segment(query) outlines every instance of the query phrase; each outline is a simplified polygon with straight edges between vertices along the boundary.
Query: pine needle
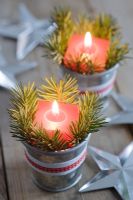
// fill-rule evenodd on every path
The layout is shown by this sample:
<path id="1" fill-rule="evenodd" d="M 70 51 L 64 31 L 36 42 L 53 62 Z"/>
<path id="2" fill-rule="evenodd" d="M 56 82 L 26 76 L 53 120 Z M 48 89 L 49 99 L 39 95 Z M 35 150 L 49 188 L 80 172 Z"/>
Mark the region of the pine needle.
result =
<path id="1" fill-rule="evenodd" d="M 97 95 L 87 93 L 79 98 L 79 92 L 77 83 L 76 79 L 72 78 L 67 74 L 63 79 L 58 82 L 53 77 L 45 79 L 45 85 L 44 82 L 41 86 L 41 90 L 37 90 L 34 85 L 29 83 L 27 86 L 23 86 L 23 84 L 18 85 L 15 89 L 12 90 L 10 101 L 12 107 L 8 110 L 10 118 L 10 126 L 11 132 L 13 137 L 20 141 L 25 142 L 37 148 L 39 148 L 45 151 L 58 151 L 66 149 L 74 146 L 84 140 L 86 136 L 90 133 L 95 132 L 104 124 L 104 120 L 100 115 L 101 105 Z M 38 127 L 38 125 L 34 123 L 35 116 L 37 109 L 38 102 L 40 98 L 48 101 L 52 101 L 55 99 L 60 102 L 76 104 L 79 106 L 79 120 L 71 123 L 68 128 L 71 133 L 74 136 L 67 141 L 62 138 L 62 134 L 60 130 L 56 130 L 52 133 L 52 137 L 43 127 Z"/>
<path id="2" fill-rule="evenodd" d="M 120 28 L 117 23 L 116 19 L 110 15 L 106 14 L 103 13 L 93 17 L 88 16 L 84 15 L 80 15 L 75 19 L 73 18 L 72 13 L 70 9 L 60 8 L 55 8 L 53 12 L 52 13 L 52 17 L 53 21 L 55 21 L 58 27 L 56 30 L 51 36 L 48 41 L 44 44 L 45 54 L 46 57 L 51 59 L 60 65 L 64 65 L 71 70 L 73 70 L 73 66 L 75 66 L 75 71 L 82 74 L 95 73 L 99 73 L 104 70 L 101 67 L 99 62 L 97 67 L 96 65 L 98 64 L 93 63 L 89 60 L 87 61 L 82 58 L 82 55 L 77 58 L 74 58 L 70 57 L 70 59 L 66 65 L 64 62 L 64 56 L 67 49 L 69 39 L 70 39 L 73 34 L 80 34 L 85 35 L 86 32 L 91 32 L 93 36 L 100 38 L 106 39 L 110 41 L 110 48 L 107 54 L 107 60 L 105 68 L 105 70 L 107 70 L 111 68 L 119 62 L 121 62 L 127 58 L 127 54 L 129 53 L 129 49 L 128 44 L 121 44 L 121 33 Z"/>

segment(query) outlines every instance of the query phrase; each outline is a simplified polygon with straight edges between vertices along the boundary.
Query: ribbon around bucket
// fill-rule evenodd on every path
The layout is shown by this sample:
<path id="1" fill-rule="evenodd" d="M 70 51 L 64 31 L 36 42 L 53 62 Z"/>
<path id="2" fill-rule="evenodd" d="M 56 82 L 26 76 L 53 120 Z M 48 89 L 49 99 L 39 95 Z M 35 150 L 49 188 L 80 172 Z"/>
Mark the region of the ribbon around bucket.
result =
<path id="1" fill-rule="evenodd" d="M 86 89 L 87 91 L 94 92 L 98 94 L 102 97 L 104 97 L 108 95 L 111 91 L 113 87 L 116 77 L 116 73 L 114 73 L 114 74 L 109 80 L 102 84 L 94 86 L 88 87 Z M 81 88 L 81 94 L 85 92 L 84 91 L 83 92 Z"/>
<path id="2" fill-rule="evenodd" d="M 76 157 L 72 159 L 65 162 L 55 163 L 46 163 L 38 160 L 29 154 L 27 150 L 25 150 L 25 156 L 28 163 L 33 169 L 41 173 L 45 174 L 58 175 L 58 176 L 61 175 L 65 175 L 77 169 L 84 161 L 86 157 L 87 151 L 87 145 L 80 154 Z"/>

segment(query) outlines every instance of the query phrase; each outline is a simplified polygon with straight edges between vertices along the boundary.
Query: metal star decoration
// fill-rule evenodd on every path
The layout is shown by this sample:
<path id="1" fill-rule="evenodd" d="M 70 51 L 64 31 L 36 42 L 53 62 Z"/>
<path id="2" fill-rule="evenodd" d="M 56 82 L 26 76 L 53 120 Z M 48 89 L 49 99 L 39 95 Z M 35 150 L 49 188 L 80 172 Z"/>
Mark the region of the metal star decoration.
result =
<path id="1" fill-rule="evenodd" d="M 112 116 L 106 118 L 107 126 L 113 125 L 124 124 L 133 124 L 133 100 L 130 99 L 116 92 L 113 92 L 112 91 L 111 96 L 117 105 L 120 107 L 121 111 L 120 111 L 116 114 Z"/>
<path id="2" fill-rule="evenodd" d="M 121 196 L 123 200 L 133 200 L 133 142 L 126 147 L 122 153 L 118 156 L 108 153 L 96 148 L 89 146 L 88 151 L 101 170 L 99 173 L 88 182 L 80 188 L 79 192 L 84 192 L 102 189 L 114 187 L 120 195 Z"/>
<path id="3" fill-rule="evenodd" d="M 21 3 L 19 7 L 20 13 L 20 21 L 18 24 L 12 23 L 8 22 L 10 21 L 5 21 L 5 23 L 0 23 L 0 35 L 6 37 L 12 38 L 13 39 L 17 39 L 17 43 L 16 54 L 17 59 L 20 60 L 22 59 L 30 52 L 36 47 L 44 42 L 48 37 L 56 28 L 57 27 L 55 23 L 51 21 L 47 20 L 43 20 L 35 18 L 30 12 L 25 5 Z"/>
<path id="4" fill-rule="evenodd" d="M 132 112 L 133 110 L 133 100 L 129 99 L 126 97 L 114 91 L 112 91 L 111 95 L 112 97 L 121 109 L 126 112 Z"/>
<path id="5" fill-rule="evenodd" d="M 17 75 L 25 71 L 36 67 L 37 65 L 37 63 L 33 62 L 32 63 L 28 62 L 23 62 L 18 64 L 12 65 L 8 63 L 7 62 L 1 53 L 0 51 L 0 87 L 7 88 L 5 89 L 10 89 L 15 88 L 17 81 L 15 77 L 15 75 Z"/>

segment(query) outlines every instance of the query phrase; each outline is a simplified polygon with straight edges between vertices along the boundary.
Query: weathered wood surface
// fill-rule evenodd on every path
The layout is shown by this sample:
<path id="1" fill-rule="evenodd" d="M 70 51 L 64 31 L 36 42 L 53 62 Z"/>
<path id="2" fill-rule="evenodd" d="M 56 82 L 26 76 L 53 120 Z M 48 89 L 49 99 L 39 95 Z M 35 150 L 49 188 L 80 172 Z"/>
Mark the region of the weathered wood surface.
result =
<path id="1" fill-rule="evenodd" d="M 7 196 L 8 198 L 6 183 L 5 171 L 3 157 L 2 147 L 1 140 L 0 141 L 0 200 L 7 200 L 8 199 Z"/>
<path id="2" fill-rule="evenodd" d="M 63 200 L 71 200 L 75 199 L 80 200 L 119 200 L 120 198 L 116 191 L 112 189 L 82 194 L 78 194 L 78 188 L 88 179 L 95 174 L 98 170 L 96 165 L 89 156 L 87 157 L 83 172 L 83 178 L 77 186 L 65 192 L 59 193 L 51 193 L 42 191 L 34 185 L 29 177 L 29 171 L 23 157 L 23 148 L 20 143 L 11 138 L 9 131 L 9 121 L 7 111 L 8 106 L 9 108 L 9 92 L 0 89 L 0 121 L 1 133 L 5 166 L 9 196 L 10 200 L 47 200 L 56 200 L 54 199 Z M 75 14 L 79 12 L 86 12 L 93 14 L 97 12 L 108 12 L 114 15 L 118 20 L 123 30 L 125 40 L 129 42 L 131 47 L 133 47 L 133 31 L 132 27 L 133 11 L 133 2 L 130 0 L 114 0 L 110 1 L 104 0 L 78 0 L 74 1 L 70 0 L 37 0 L 27 1 L 25 0 L 24 2 L 37 17 L 44 18 L 48 18 L 53 7 L 59 5 L 65 5 L 70 6 Z M 105 128 L 98 133 L 93 135 L 90 143 L 96 146 L 114 153 L 119 153 L 132 139 L 132 135 L 131 128 L 127 126 L 119 126 L 113 127 Z M 57 70 L 49 60 L 42 58 L 43 53 L 43 49 L 39 47 L 31 53 L 28 57 L 29 60 L 37 60 L 39 66 L 35 69 L 24 73 L 17 77 L 20 80 L 24 82 L 33 81 L 40 82 L 42 77 L 53 74 L 57 74 Z M 132 61 L 129 60 L 119 71 L 116 88 L 125 95 L 133 98 L 132 86 L 133 84 L 132 73 L 133 75 Z M 17 7 L 20 1 L 16 0 L 0 0 L 0 18 L 9 17 L 16 18 L 18 13 L 17 11 Z M 15 58 L 15 41 L 0 38 L 0 44 L 3 48 L 3 50 L 9 61 L 13 61 Z M 2 189 L 2 199 L 0 195 L 0 200 L 6 199 L 6 193 L 3 193 L 5 189 Z M 1 169 L 1 161 L 0 163 L 0 171 Z M 3 183 L 2 188 L 5 187 Z M 0 191 L 1 189 L 1 183 L 0 185 Z M 111 108 L 112 111 L 113 104 Z"/>

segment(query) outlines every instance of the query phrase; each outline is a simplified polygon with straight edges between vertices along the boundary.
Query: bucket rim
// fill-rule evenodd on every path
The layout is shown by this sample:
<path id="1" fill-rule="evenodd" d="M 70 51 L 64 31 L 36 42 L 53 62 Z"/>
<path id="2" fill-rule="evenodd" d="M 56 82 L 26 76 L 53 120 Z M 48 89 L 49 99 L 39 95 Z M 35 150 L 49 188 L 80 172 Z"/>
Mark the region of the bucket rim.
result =
<path id="1" fill-rule="evenodd" d="M 76 75 L 76 77 L 82 78 L 86 78 L 86 77 L 90 78 L 94 78 L 104 76 L 112 72 L 117 70 L 119 68 L 120 64 L 118 63 L 109 69 L 103 72 L 99 73 L 89 74 L 85 74 L 85 75 L 72 70 L 68 68 L 63 65 L 60 65 L 61 70 L 62 69 L 65 69 L 67 74 L 68 72 L 71 76 L 71 74 Z"/>
<path id="2" fill-rule="evenodd" d="M 89 142 L 91 135 L 91 133 L 89 133 L 89 134 L 82 142 L 71 148 L 63 150 L 57 151 L 44 151 L 36 147 L 34 147 L 29 144 L 25 142 L 22 142 L 22 143 L 26 148 L 39 153 L 47 155 L 56 155 L 54 156 L 58 155 L 62 155 L 65 154 L 70 153 L 75 150 L 79 148 L 85 144 L 87 142 Z"/>

